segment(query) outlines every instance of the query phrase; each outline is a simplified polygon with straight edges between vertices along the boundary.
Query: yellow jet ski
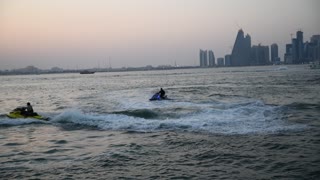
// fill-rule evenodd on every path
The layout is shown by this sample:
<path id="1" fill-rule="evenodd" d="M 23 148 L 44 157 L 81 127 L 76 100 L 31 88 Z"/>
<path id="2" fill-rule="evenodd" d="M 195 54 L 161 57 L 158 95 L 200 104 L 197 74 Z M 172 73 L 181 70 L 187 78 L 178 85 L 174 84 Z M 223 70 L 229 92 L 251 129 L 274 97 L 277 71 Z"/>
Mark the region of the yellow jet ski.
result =
<path id="1" fill-rule="evenodd" d="M 28 113 L 26 112 L 26 108 L 24 107 L 18 107 L 16 108 L 8 114 L 7 113 L 7 117 L 16 119 L 19 118 L 32 118 L 40 120 L 48 120 L 48 118 L 46 118 L 34 112 L 35 113 Z"/>

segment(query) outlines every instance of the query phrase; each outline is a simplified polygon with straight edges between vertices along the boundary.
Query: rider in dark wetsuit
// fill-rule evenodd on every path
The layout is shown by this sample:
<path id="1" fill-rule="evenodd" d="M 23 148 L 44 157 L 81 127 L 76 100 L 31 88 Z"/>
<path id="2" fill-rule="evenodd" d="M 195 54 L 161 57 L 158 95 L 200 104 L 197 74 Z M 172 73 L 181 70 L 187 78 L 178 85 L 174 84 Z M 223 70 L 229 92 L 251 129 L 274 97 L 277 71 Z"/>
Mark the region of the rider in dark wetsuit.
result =
<path id="1" fill-rule="evenodd" d="M 161 88 L 159 92 L 160 96 L 160 97 L 164 99 L 165 97 L 165 91 Z"/>
<path id="2" fill-rule="evenodd" d="M 34 113 L 33 108 L 29 102 L 27 104 L 25 115 L 31 115 L 29 116 L 34 115 Z"/>

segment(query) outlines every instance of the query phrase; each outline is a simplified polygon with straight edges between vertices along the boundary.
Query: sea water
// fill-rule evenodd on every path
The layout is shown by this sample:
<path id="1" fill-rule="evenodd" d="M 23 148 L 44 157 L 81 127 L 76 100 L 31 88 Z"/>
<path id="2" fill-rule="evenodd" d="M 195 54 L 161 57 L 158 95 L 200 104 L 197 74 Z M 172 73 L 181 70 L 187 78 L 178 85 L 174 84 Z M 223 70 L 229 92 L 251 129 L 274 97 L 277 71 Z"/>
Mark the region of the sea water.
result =
<path id="1" fill-rule="evenodd" d="M 121 72 L 97 73 L 88 75 L 74 74 L 61 74 L 0 76 L 0 157 L 0 179 L 316 179 L 320 177 L 320 70 L 310 70 L 306 65 L 281 67 L 275 66 L 228 68 L 188 69 L 153 71 Z M 18 106 L 22 106 L 30 101 L 35 111 L 41 115 L 50 118 L 48 122 L 31 119 L 9 119 L 4 115 Z M 162 87 L 171 100 L 155 101 L 147 100 Z"/>

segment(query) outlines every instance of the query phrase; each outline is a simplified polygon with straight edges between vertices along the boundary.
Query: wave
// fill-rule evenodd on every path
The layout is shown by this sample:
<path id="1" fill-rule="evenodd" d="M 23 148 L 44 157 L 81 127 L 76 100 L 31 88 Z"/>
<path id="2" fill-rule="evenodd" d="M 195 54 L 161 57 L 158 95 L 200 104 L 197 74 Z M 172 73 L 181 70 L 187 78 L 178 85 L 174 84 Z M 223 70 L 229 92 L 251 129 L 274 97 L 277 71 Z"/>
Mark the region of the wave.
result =
<path id="1" fill-rule="evenodd" d="M 4 119 L 0 118 L 0 126 L 10 126 L 26 124 L 41 123 L 49 123 L 70 129 L 87 128 L 91 128 L 101 130 L 109 130 L 137 132 L 177 131 L 199 133 L 226 134 L 265 134 L 301 130 L 308 126 L 301 123 L 288 122 L 286 111 L 288 111 L 286 106 L 267 105 L 260 101 L 247 99 L 246 101 L 229 103 L 216 101 L 206 102 L 180 102 L 176 101 L 152 103 L 149 106 L 141 104 L 142 109 L 133 109 L 131 105 L 120 111 L 106 112 L 86 113 L 78 109 L 69 109 L 59 114 L 52 116 L 50 122 L 45 122 L 37 120 L 27 119 Z"/>
<path id="2" fill-rule="evenodd" d="M 15 126 L 31 124 L 43 124 L 47 123 L 45 121 L 28 118 L 25 118 L 11 119 L 10 118 L 1 116 L 0 119 L 0 127 L 6 127 Z"/>
<path id="3" fill-rule="evenodd" d="M 285 120 L 281 107 L 277 106 L 267 105 L 260 101 L 255 101 L 253 102 L 246 102 L 230 104 L 192 103 L 194 107 L 190 108 L 190 103 L 186 103 L 182 106 L 174 108 L 167 108 L 129 110 L 105 114 L 89 113 L 84 113 L 79 110 L 69 110 L 64 112 L 53 118 L 53 122 L 64 124 L 72 124 L 75 126 L 94 127 L 100 130 L 115 130 L 126 131 L 145 132 L 168 131 L 177 131 L 201 133 L 226 134 L 255 134 L 276 133 L 302 129 L 307 127 L 302 124 L 293 124 Z M 175 112 L 175 116 L 172 116 L 173 112 Z M 164 111 L 169 111 L 168 113 L 164 113 Z"/>
<path id="4" fill-rule="evenodd" d="M 320 109 L 320 101 L 318 104 L 308 103 L 303 103 L 295 102 L 293 103 L 292 103 L 288 105 L 286 105 L 286 107 L 297 110 L 314 110 L 319 111 Z"/>
<path id="5" fill-rule="evenodd" d="M 153 111 L 149 109 L 138 109 L 136 110 L 130 110 L 124 111 L 114 112 L 114 114 L 121 114 L 129 116 L 137 117 L 147 119 L 152 119 L 159 118 L 159 114 L 154 111 Z"/>

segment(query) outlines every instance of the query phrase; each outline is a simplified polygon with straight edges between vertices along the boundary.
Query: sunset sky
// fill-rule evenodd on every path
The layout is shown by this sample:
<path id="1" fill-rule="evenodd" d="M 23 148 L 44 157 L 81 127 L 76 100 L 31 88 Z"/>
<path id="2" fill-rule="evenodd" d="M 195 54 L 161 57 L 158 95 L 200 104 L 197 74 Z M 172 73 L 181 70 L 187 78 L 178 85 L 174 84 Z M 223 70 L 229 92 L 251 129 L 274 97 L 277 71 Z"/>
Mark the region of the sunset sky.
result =
<path id="1" fill-rule="evenodd" d="M 320 14 L 319 10 L 320 0 L 0 0 L 0 70 L 19 68 L 31 65 L 44 69 L 56 66 L 64 68 L 79 68 L 108 67 L 110 62 L 113 67 L 134 67 L 150 65 L 154 66 L 167 64 L 174 65 L 175 61 L 178 65 L 199 65 L 199 49 L 212 49 L 216 57 L 221 57 L 231 52 L 237 32 L 241 28 L 252 36 L 252 44 L 258 44 L 269 45 L 276 42 L 279 46 L 282 61 L 285 48 L 285 44 L 290 42 L 290 35 L 301 29 L 304 33 L 304 41 L 308 41 L 313 34 L 320 34 Z"/>

